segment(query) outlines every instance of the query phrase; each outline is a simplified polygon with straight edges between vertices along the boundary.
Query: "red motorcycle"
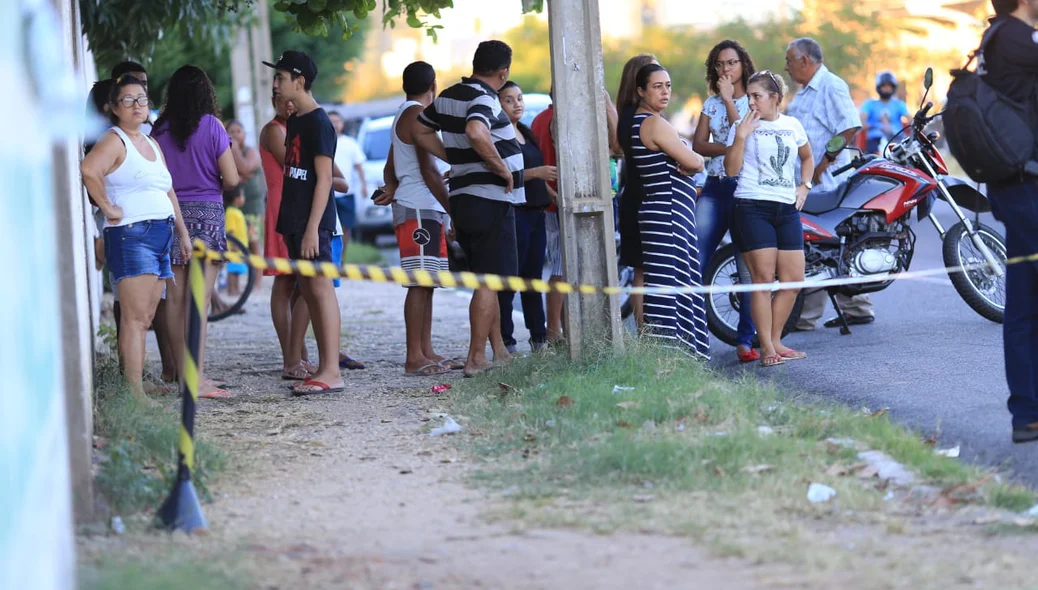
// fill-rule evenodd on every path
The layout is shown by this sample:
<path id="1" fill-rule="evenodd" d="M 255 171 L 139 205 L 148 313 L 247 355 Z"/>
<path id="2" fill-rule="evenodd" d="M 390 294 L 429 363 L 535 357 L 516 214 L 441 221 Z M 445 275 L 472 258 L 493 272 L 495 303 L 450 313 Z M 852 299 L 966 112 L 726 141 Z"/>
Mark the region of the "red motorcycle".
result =
<path id="1" fill-rule="evenodd" d="M 807 281 L 864 277 L 909 271 L 915 249 L 916 237 L 911 227 L 913 212 L 918 220 L 928 219 L 942 238 L 944 266 L 951 268 L 967 266 L 968 270 L 949 270 L 949 277 L 960 296 L 977 314 L 1000 324 L 1004 315 L 1006 246 L 1003 237 L 991 228 L 970 219 L 963 210 L 979 213 L 991 210 L 986 196 L 963 181 L 948 175 L 948 169 L 935 144 L 941 136 L 936 132 L 925 133 L 926 126 L 940 115 L 927 116 L 933 103 L 926 103 L 915 115 L 905 139 L 888 144 L 883 157 L 858 153 L 851 163 L 833 172 L 836 176 L 854 168 L 855 173 L 833 190 L 811 192 L 800 214 L 804 233 Z M 708 324 L 713 335 L 725 342 L 735 346 L 739 301 L 734 293 L 712 293 L 707 298 Z M 703 277 L 704 284 L 722 287 L 748 281 L 748 274 L 741 280 L 732 243 L 717 250 Z M 850 296 L 881 291 L 891 285 L 897 276 L 880 281 L 824 287 L 841 321 L 841 334 L 851 333 L 835 297 L 838 293 Z M 960 221 L 946 230 L 933 213 L 933 203 L 939 199 L 947 203 Z M 845 149 L 844 138 L 836 136 L 826 148 L 830 154 Z M 790 330 L 799 318 L 802 296 L 785 327 Z M 932 70 L 927 71 L 924 84 L 928 94 L 932 83 Z"/>

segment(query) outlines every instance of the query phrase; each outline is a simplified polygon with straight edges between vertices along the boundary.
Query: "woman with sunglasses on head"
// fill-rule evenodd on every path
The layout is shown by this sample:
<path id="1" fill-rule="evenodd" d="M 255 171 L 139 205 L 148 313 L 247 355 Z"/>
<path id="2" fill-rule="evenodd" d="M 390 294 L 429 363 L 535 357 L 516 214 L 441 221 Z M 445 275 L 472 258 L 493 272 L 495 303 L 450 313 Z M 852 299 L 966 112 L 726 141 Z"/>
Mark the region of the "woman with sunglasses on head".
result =
<path id="1" fill-rule="evenodd" d="M 686 145 L 673 126 L 661 116 L 670 101 L 671 83 L 668 71 L 658 64 L 651 63 L 638 70 L 636 84 L 639 101 L 630 136 L 632 160 L 646 192 L 638 215 L 644 260 L 645 285 L 649 288 L 676 289 L 701 286 L 701 277 L 697 254 L 695 186 L 690 175 L 704 168 L 703 158 Z M 704 296 L 686 293 L 649 293 L 644 296 L 644 318 L 649 336 L 706 360 L 710 357 Z"/>
<path id="2" fill-rule="evenodd" d="M 725 40 L 715 46 L 710 52 L 706 62 L 706 78 L 712 95 L 706 100 L 694 135 L 693 148 L 696 152 L 710 158 L 706 171 L 708 176 L 697 202 L 697 226 L 699 242 L 699 261 L 701 269 L 705 272 L 712 257 L 730 225 L 737 179 L 726 175 L 724 161 L 726 142 L 732 123 L 744 117 L 750 109 L 746 90 L 749 78 L 755 71 L 751 56 L 737 41 Z M 750 298 L 748 293 L 739 294 L 739 315 L 737 355 L 741 362 L 758 361 L 761 355 L 751 347 L 755 331 L 750 312 Z M 737 264 L 741 275 L 748 276 L 742 257 L 737 255 Z"/>
<path id="3" fill-rule="evenodd" d="M 144 398 L 143 373 L 146 333 L 152 321 L 167 279 L 172 278 L 171 251 L 176 234 L 183 249 L 176 254 L 186 258 L 188 234 L 161 148 L 155 141 L 143 134 L 141 128 L 149 113 L 149 102 L 144 83 L 128 74 L 112 84 L 109 93 L 107 114 L 114 126 L 99 141 L 81 163 L 83 181 L 91 198 L 104 214 L 104 249 L 113 285 L 122 301 L 118 347 L 123 372 L 135 397 Z"/>
<path id="4" fill-rule="evenodd" d="M 805 263 L 802 229 L 799 211 L 805 203 L 809 189 L 807 183 L 796 183 L 796 161 L 800 160 L 802 178 L 812 179 L 814 162 L 806 131 L 797 119 L 781 114 L 779 108 L 786 91 L 785 80 L 767 69 L 750 76 L 747 88 L 750 110 L 729 132 L 725 160 L 726 175 L 738 178 L 732 224 L 733 238 L 748 267 L 754 284 L 772 284 L 777 277 L 780 282 L 799 282 L 804 280 Z M 781 341 L 783 329 L 796 299 L 798 289 L 781 289 L 772 296 L 770 289 L 751 293 L 751 312 L 759 333 L 762 367 L 773 367 L 790 360 L 806 358 L 807 354 L 785 347 Z"/>
<path id="5" fill-rule="evenodd" d="M 231 147 L 231 140 L 219 117 L 219 109 L 213 86 L 205 71 L 188 64 L 175 71 L 167 87 L 165 105 L 151 133 L 165 152 L 175 191 L 180 200 L 190 241 L 201 240 L 208 249 L 218 252 L 227 251 L 223 191 L 234 189 L 240 181 Z M 167 310 L 171 340 L 179 375 L 183 376 L 188 303 L 187 288 L 188 256 L 181 255 L 182 251 L 190 252 L 191 248 L 183 249 L 179 237 L 174 242 L 172 262 L 175 282 L 167 293 Z M 219 397 L 227 393 L 203 379 L 207 321 L 207 310 L 202 310 L 201 341 L 199 349 L 198 368 L 202 397 Z M 203 301 L 210 301 L 218 269 L 216 265 L 206 262 L 204 266 L 205 290 Z"/>

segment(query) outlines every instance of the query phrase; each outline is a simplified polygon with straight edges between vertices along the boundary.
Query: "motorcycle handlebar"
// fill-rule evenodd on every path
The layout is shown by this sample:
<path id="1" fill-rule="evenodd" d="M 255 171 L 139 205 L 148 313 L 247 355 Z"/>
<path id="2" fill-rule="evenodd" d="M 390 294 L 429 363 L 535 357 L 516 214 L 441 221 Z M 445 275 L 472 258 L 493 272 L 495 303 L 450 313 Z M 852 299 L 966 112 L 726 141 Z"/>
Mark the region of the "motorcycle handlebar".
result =
<path id="1" fill-rule="evenodd" d="M 832 172 L 832 176 L 838 176 L 848 171 L 857 167 L 857 158 L 856 160 Z"/>
<path id="2" fill-rule="evenodd" d="M 928 102 L 921 110 L 916 113 L 915 119 L 916 123 L 922 125 L 928 122 L 929 120 L 927 116 L 929 112 L 934 106 L 932 102 Z"/>

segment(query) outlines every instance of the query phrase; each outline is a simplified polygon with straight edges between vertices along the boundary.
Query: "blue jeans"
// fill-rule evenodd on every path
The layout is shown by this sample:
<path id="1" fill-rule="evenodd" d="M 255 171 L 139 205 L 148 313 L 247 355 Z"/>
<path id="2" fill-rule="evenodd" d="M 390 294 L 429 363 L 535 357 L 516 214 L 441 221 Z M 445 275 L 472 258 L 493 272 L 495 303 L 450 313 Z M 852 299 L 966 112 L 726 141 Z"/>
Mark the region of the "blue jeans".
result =
<path id="1" fill-rule="evenodd" d="M 1038 320 L 1038 262 L 1027 262 L 1006 266 L 1006 301 L 1003 327 L 1005 367 L 1009 392 L 1008 408 L 1011 413 L 1014 429 L 1038 422 Z M 1032 179 L 1009 185 L 989 185 L 988 192 L 995 217 L 1006 225 L 1007 254 L 1010 258 L 1038 253 L 1038 183 L 1038 179 Z"/>
<path id="2" fill-rule="evenodd" d="M 545 262 L 547 241 L 545 226 L 545 214 L 544 210 L 515 207 L 515 222 L 519 277 L 534 279 L 542 279 Z M 538 292 L 525 292 L 520 295 L 526 326 L 530 333 L 532 343 L 542 343 L 546 341 L 546 320 L 543 297 Z M 503 291 L 498 294 L 501 317 L 502 338 L 506 346 L 514 346 L 517 342 L 513 336 L 514 326 L 512 318 L 514 291 Z"/>
<path id="3" fill-rule="evenodd" d="M 120 280 L 143 275 L 155 275 L 160 281 L 173 277 L 171 266 L 171 252 L 174 230 L 174 217 L 166 219 L 143 220 L 125 225 L 105 228 L 103 232 L 103 240 L 105 259 L 110 273 L 113 290 Z"/>
<path id="4" fill-rule="evenodd" d="M 355 225 L 356 218 L 355 199 L 354 194 L 347 194 L 343 196 L 335 196 L 334 201 L 338 217 L 343 228 L 344 233 L 348 233 Z"/>
<path id="5" fill-rule="evenodd" d="M 737 184 L 737 178 L 724 178 L 711 176 L 707 180 L 697 202 L 696 218 L 700 268 L 704 274 L 713 255 L 725 234 L 729 231 L 734 210 L 734 194 Z M 737 344 L 751 347 L 755 331 L 750 312 L 750 293 L 740 293 L 738 297 L 740 310 L 738 329 Z M 737 251 L 736 260 L 741 282 L 750 283 L 750 275 L 741 255 Z"/>

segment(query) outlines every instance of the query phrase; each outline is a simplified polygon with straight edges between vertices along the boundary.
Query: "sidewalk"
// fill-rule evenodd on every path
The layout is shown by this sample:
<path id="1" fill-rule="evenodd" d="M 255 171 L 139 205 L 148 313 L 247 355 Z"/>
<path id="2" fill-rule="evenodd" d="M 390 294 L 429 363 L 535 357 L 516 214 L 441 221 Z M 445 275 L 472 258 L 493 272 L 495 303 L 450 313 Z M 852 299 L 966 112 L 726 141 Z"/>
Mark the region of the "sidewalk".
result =
<path id="1" fill-rule="evenodd" d="M 252 295 L 245 314 L 209 327 L 209 374 L 239 396 L 229 400 L 200 400 L 196 431 L 227 451 L 230 468 L 208 484 L 215 498 L 203 506 L 211 531 L 206 537 L 157 534 L 147 527 L 149 513 L 127 518 L 128 534 L 78 538 L 78 558 L 86 565 L 124 560 L 174 572 L 215 570 L 251 589 L 472 589 L 815 588 L 1028 587 L 1038 524 L 1025 517 L 999 523 L 990 507 L 966 505 L 952 510 L 888 502 L 858 475 L 833 483 L 848 493 L 815 508 L 801 495 L 809 480 L 772 478 L 757 502 L 740 500 L 712 516 L 701 512 L 726 505 L 697 492 L 657 489 L 658 499 L 623 494 L 598 502 L 565 490 L 519 499 L 506 489 L 472 478 L 510 456 L 489 450 L 511 435 L 509 412 L 538 412 L 532 396 L 505 401 L 491 381 L 486 398 L 469 396 L 467 405 L 430 392 L 430 386 L 461 381 L 459 371 L 445 377 L 416 378 L 403 375 L 403 289 L 390 284 L 348 283 L 340 289 L 345 349 L 370 368 L 344 374 L 347 391 L 341 394 L 292 398 L 280 376 L 280 352 L 268 314 L 269 286 Z M 466 347 L 468 294 L 437 292 L 433 338 L 440 354 L 461 356 Z M 448 409 L 465 428 L 457 437 L 430 438 L 428 432 Z M 495 422 L 478 416 L 480 403 L 503 409 Z M 697 527 L 708 527 L 718 518 L 722 539 L 696 533 Z M 486 454 L 471 456 L 469 441 L 488 445 Z M 228 588 L 227 583 L 215 582 L 194 589 Z M 165 587 L 156 583 L 131 586 L 136 590 Z M 746 552 L 739 543 L 749 543 L 760 552 Z"/>
<path id="2" fill-rule="evenodd" d="M 619 588 L 756 588 L 758 575 L 781 572 L 708 556 L 686 539 L 634 534 L 603 536 L 578 531 L 528 529 L 511 522 L 489 523 L 485 518 L 502 501 L 464 484 L 472 467 L 450 438 L 429 438 L 426 426 L 438 424 L 437 396 L 428 390 L 432 385 L 455 382 L 460 376 L 416 378 L 403 375 L 403 288 L 388 284 L 346 283 L 339 290 L 343 321 L 344 351 L 367 364 L 367 371 L 344 371 L 346 393 L 295 399 L 287 395 L 290 382 L 280 380 L 281 355 L 268 313 L 269 278 L 250 298 L 246 313 L 210 326 L 208 377 L 227 384 L 238 398 L 200 401 L 197 431 L 217 441 L 232 457 L 230 470 L 212 483 L 216 501 L 203 507 L 212 531 L 207 538 L 173 541 L 177 553 L 192 555 L 208 563 L 227 563 L 232 572 L 244 574 L 256 588 L 580 589 Z M 443 355 L 464 356 L 468 335 L 468 293 L 442 290 L 436 294 L 433 333 L 436 350 Z M 147 555 L 169 552 L 169 538 L 151 533 L 130 533 L 126 537 L 80 543 L 85 558 L 122 552 Z M 527 350 L 525 330 L 516 326 L 520 352 Z"/>

